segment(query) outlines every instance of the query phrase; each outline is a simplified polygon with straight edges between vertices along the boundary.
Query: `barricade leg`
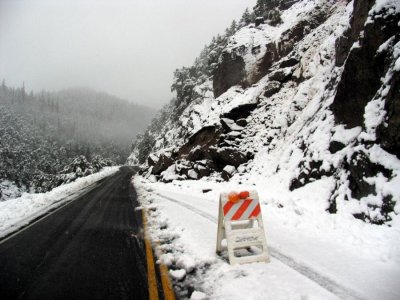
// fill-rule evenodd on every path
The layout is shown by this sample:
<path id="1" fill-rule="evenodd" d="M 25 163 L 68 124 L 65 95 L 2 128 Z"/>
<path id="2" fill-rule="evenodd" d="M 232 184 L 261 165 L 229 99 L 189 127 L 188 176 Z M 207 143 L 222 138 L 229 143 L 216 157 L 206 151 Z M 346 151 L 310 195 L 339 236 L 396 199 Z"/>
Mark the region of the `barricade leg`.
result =
<path id="1" fill-rule="evenodd" d="M 222 241 L 224 237 L 224 233 L 225 233 L 223 226 L 224 228 L 223 220 L 221 203 L 220 202 L 219 209 L 218 225 L 217 232 L 217 238 L 216 253 L 219 254 L 221 253 L 222 249 Z"/>

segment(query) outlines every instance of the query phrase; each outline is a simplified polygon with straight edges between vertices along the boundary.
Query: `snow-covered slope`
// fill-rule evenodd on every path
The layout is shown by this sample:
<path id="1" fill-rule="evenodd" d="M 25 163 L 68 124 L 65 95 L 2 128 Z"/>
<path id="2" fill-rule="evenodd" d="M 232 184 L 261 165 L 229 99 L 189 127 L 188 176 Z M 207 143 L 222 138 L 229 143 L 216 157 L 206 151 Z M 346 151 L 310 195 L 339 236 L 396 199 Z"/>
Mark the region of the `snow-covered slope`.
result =
<path id="1" fill-rule="evenodd" d="M 399 81 L 400 38 L 399 33 L 400 3 L 393 0 L 361 1 L 305 0 L 301 1 L 276 1 L 282 23 L 274 26 L 267 24 L 251 24 L 237 30 L 226 43 L 212 76 L 185 85 L 192 93 L 191 101 L 183 105 L 179 98 L 162 112 L 162 126 L 147 131 L 150 143 L 138 142 L 130 158 L 130 163 L 137 163 L 139 154 L 146 146 L 152 153 L 141 169 L 144 175 L 152 180 L 170 181 L 188 179 L 199 179 L 212 181 L 229 180 L 238 184 L 254 184 L 270 191 L 268 201 L 281 206 L 313 207 L 321 213 L 329 212 L 355 217 L 372 223 L 398 226 L 400 208 Z"/>
<path id="2" fill-rule="evenodd" d="M 298 0 L 260 1 L 255 9 L 257 17 L 264 16 L 260 8 L 263 4 L 268 11 L 274 10 L 274 21 L 266 17 L 263 25 L 258 17 L 256 23 L 240 26 L 234 33 L 205 49 L 193 67 L 177 71 L 174 86 L 177 91 L 177 99 L 161 111 L 159 116 L 136 144 L 129 161 L 142 164 L 141 174 L 134 181 L 140 199 L 149 212 L 152 238 L 162 244 L 158 248 L 160 261 L 170 267 L 176 291 L 181 298 L 211 299 L 398 299 L 400 294 L 397 284 L 400 267 L 400 114 L 400 2 L 393 0 L 360 1 Z M 269 250 L 272 257 L 271 263 L 231 266 L 226 263 L 226 257 L 215 255 L 216 225 L 219 192 L 255 188 L 259 192 Z M 202 62 L 207 55 L 212 63 L 208 70 Z M 213 58 L 218 52 L 217 64 Z"/>

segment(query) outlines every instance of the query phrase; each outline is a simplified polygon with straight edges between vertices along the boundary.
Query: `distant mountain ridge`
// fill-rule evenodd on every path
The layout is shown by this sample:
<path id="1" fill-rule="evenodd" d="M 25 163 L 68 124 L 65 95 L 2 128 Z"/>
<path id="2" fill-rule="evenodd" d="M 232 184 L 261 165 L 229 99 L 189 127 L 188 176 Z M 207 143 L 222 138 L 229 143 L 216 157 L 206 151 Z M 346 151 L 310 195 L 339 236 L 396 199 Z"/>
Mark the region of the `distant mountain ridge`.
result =
<path id="1" fill-rule="evenodd" d="M 26 93 L 24 87 L 18 88 L 9 87 L 3 82 L 0 87 L 0 199 L 9 194 L 14 196 L 18 194 L 17 190 L 24 191 L 43 192 L 76 178 L 96 172 L 105 166 L 125 163 L 127 157 L 130 151 L 130 144 L 137 133 L 145 128 L 155 113 L 152 109 L 127 102 L 113 96 L 88 89 L 70 89 L 57 92 Z"/>
<path id="2" fill-rule="evenodd" d="M 117 97 L 104 92 L 100 92 L 87 88 L 70 88 L 54 93 L 54 97 L 60 103 L 60 108 L 65 110 L 66 113 L 81 116 L 81 121 L 86 118 L 90 119 L 83 126 L 89 126 L 97 132 L 96 134 L 92 133 L 82 133 L 82 138 L 91 140 L 94 137 L 106 141 L 112 141 L 122 147 L 130 147 L 133 139 L 137 133 L 143 131 L 144 129 L 156 112 L 155 109 L 123 100 Z"/>

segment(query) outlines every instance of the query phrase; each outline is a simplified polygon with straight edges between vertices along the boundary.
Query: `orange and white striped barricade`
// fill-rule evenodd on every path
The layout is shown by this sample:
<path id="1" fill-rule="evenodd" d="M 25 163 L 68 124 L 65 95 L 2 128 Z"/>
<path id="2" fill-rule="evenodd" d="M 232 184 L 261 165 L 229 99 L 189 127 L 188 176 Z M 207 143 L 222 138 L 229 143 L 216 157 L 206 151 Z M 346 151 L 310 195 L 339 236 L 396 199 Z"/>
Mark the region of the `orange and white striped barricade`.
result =
<path id="1" fill-rule="evenodd" d="M 255 262 L 269 262 L 269 257 L 265 235 L 261 211 L 258 194 L 256 191 L 246 191 L 239 194 L 235 193 L 220 193 L 218 224 L 216 253 L 220 254 L 222 250 L 222 240 L 226 239 L 229 260 L 230 264 L 241 264 Z M 246 255 L 243 255 L 243 248 L 251 251 L 245 251 Z"/>

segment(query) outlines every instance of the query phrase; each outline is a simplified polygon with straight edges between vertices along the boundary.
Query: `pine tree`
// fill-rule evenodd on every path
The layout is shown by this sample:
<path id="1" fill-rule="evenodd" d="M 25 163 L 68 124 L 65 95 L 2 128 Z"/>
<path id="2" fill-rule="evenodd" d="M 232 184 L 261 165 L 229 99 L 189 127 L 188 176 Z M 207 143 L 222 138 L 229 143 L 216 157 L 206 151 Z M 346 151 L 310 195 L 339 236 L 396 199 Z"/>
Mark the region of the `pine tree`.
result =
<path id="1" fill-rule="evenodd" d="M 240 24 L 242 27 L 245 26 L 249 25 L 249 24 L 254 22 L 255 20 L 255 16 L 254 12 L 250 12 L 248 8 L 246 8 L 246 9 L 242 16 L 240 20 Z"/>
<path id="2" fill-rule="evenodd" d="M 230 37 L 231 36 L 236 32 L 237 28 L 237 24 L 235 20 L 233 20 L 231 24 L 226 30 L 225 32 L 227 37 Z"/>
<path id="3" fill-rule="evenodd" d="M 21 92 L 22 102 L 24 103 L 26 98 L 26 94 L 24 81 L 23 83 Z"/>
<path id="4" fill-rule="evenodd" d="M 1 89 L 3 92 L 4 94 L 6 91 L 6 86 L 5 79 L 3 79 L 2 82 Z"/>
<path id="5" fill-rule="evenodd" d="M 240 20 L 240 23 L 243 24 L 244 24 L 244 26 L 248 25 L 250 22 L 250 14 L 248 9 L 247 7 L 243 14 Z"/>
<path id="6" fill-rule="evenodd" d="M 154 145 L 154 138 L 150 135 L 148 131 L 146 131 L 142 137 L 141 142 L 141 146 L 139 150 L 139 152 L 138 159 L 141 164 L 145 162 L 152 149 Z"/>
<path id="7" fill-rule="evenodd" d="M 260 17 L 267 21 L 270 25 L 274 26 L 280 23 L 281 23 L 280 12 L 279 7 L 280 1 L 278 0 L 257 0 L 257 3 L 255 7 L 254 6 L 254 11 L 255 17 Z"/>

